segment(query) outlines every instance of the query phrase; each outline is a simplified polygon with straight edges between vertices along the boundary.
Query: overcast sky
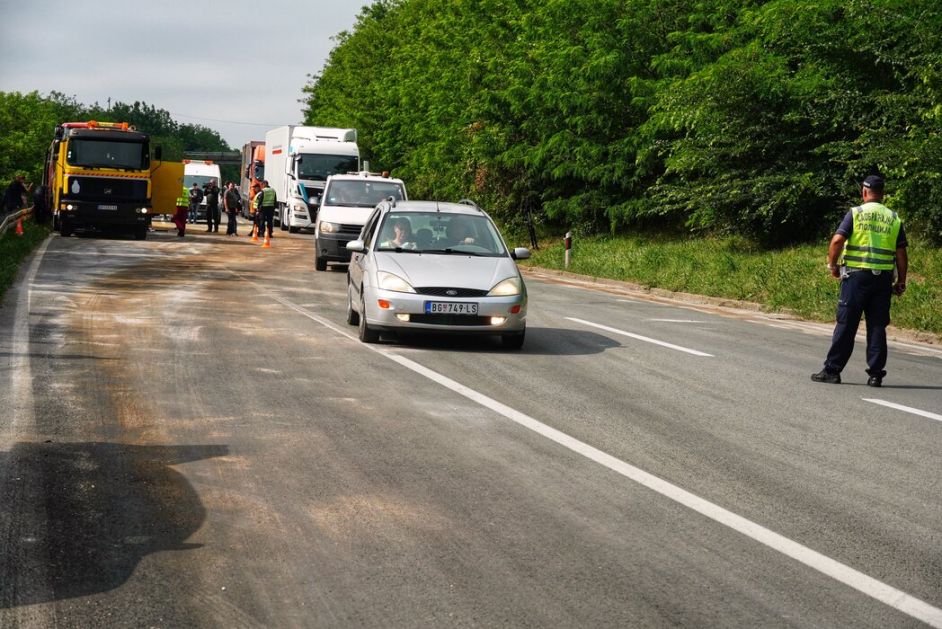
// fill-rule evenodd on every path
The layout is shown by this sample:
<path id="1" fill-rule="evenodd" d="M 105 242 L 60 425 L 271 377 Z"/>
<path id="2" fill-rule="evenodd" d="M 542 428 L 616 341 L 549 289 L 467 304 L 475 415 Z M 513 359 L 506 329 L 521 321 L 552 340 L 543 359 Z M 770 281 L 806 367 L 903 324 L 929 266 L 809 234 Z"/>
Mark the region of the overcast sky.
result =
<path id="1" fill-rule="evenodd" d="M 345 30 L 350 31 L 361 8 L 373 0 L 161 0 L 0 0 L 0 91 L 39 92 L 44 95 L 55 89 L 85 104 L 142 101 L 168 111 L 180 123 L 201 124 L 218 132 L 233 148 L 239 148 L 250 139 L 263 139 L 267 128 L 301 122 L 301 90 L 308 81 L 307 75 L 320 72 L 334 43 L 332 37 Z"/>

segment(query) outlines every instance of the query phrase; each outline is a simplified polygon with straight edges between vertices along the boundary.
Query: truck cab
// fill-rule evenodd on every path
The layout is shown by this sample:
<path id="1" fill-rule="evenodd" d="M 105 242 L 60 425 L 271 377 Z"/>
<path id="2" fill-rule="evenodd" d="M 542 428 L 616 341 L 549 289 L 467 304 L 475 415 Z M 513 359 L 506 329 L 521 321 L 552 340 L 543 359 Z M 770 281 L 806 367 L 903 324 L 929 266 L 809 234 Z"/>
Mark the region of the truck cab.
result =
<path id="1" fill-rule="evenodd" d="M 315 223 L 315 270 L 326 271 L 328 263 L 350 263 L 350 252 L 345 248 L 348 241 L 357 239 L 362 228 L 378 203 L 386 199 L 407 200 L 405 183 L 400 179 L 391 178 L 386 174 L 364 172 L 330 175 L 326 180 Z"/>

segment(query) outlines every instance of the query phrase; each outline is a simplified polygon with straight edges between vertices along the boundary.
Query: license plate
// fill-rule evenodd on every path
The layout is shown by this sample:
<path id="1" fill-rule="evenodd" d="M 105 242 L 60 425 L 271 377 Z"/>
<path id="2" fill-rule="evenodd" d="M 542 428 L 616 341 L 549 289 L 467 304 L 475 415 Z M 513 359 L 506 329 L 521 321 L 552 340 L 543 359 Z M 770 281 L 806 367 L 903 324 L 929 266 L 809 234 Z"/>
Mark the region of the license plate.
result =
<path id="1" fill-rule="evenodd" d="M 116 210 L 119 208 L 115 205 L 98 205 L 98 209 L 101 210 Z"/>
<path id="2" fill-rule="evenodd" d="M 472 302 L 425 302 L 425 314 L 443 314 L 472 315 L 478 315 L 478 303 Z"/>

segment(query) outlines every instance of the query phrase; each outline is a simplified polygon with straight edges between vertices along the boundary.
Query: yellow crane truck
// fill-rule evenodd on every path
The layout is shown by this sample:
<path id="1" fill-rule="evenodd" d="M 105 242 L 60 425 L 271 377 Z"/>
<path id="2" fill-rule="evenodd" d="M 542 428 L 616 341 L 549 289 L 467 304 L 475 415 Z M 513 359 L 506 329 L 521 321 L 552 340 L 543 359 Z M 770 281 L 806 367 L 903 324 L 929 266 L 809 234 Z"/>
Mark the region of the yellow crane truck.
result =
<path id="1" fill-rule="evenodd" d="M 173 214 L 183 181 L 183 163 L 161 161 L 161 147 L 156 145 L 152 161 L 148 134 L 135 131 L 127 122 L 119 123 L 89 121 L 63 123 L 57 126 L 47 157 L 46 171 L 48 207 L 53 211 L 54 225 L 62 236 L 68 236 L 77 230 L 112 231 L 130 232 L 139 240 L 145 240 L 153 215 Z"/>

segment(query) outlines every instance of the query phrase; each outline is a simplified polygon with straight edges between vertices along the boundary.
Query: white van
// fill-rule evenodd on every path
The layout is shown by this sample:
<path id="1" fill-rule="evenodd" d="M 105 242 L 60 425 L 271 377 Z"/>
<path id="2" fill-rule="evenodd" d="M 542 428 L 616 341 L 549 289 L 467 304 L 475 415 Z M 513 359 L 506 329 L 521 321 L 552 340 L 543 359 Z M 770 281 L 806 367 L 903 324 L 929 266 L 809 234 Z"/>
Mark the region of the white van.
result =
<path id="1" fill-rule="evenodd" d="M 221 174 L 219 165 L 211 161 L 183 160 L 184 166 L 184 186 L 189 190 L 195 182 L 200 189 L 214 179 L 222 192 L 222 185 Z M 200 204 L 197 215 L 197 221 L 206 221 L 206 201 L 204 197 Z M 220 199 L 220 208 L 223 202 Z"/>
<path id="2" fill-rule="evenodd" d="M 395 179 L 383 174 L 361 172 L 341 175 L 331 175 L 327 179 L 315 223 L 315 270 L 325 271 L 328 263 L 349 263 L 351 255 L 346 246 L 348 241 L 357 239 L 363 226 L 378 203 L 390 197 L 398 201 L 407 199 L 405 184 L 401 179 Z"/>

